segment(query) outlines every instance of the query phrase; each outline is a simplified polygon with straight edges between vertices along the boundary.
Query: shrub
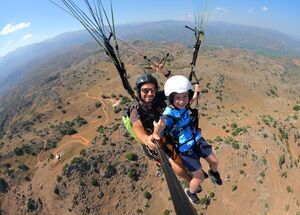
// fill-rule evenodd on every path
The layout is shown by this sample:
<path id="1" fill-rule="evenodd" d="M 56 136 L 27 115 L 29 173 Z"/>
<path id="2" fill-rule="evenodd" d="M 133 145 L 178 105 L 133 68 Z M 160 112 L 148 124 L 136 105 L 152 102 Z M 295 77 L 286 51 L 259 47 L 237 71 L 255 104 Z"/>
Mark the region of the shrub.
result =
<path id="1" fill-rule="evenodd" d="M 124 96 L 125 97 L 122 97 L 120 104 L 121 105 L 123 105 L 129 103 L 131 101 L 128 97 Z"/>
<path id="2" fill-rule="evenodd" d="M 207 196 L 205 195 L 204 197 L 200 199 L 200 204 L 207 206 L 206 207 L 210 205 L 211 199 Z"/>
<path id="3" fill-rule="evenodd" d="M 24 152 L 22 148 L 15 147 L 17 148 L 14 149 L 14 153 L 18 156 L 20 156 L 24 155 Z"/>
<path id="4" fill-rule="evenodd" d="M 236 191 L 237 189 L 237 185 L 232 185 L 232 191 Z"/>
<path id="5" fill-rule="evenodd" d="M 18 168 L 22 171 L 24 172 L 29 170 L 29 167 L 27 166 L 23 163 L 19 165 Z"/>
<path id="6" fill-rule="evenodd" d="M 215 141 L 219 142 L 223 141 L 223 138 L 219 136 L 218 135 L 215 139 Z"/>
<path id="7" fill-rule="evenodd" d="M 144 193 L 144 198 L 146 198 L 148 200 L 152 198 L 152 194 L 150 192 L 146 191 Z"/>
<path id="8" fill-rule="evenodd" d="M 300 105 L 295 105 L 293 108 L 293 110 L 298 111 L 300 110 Z"/>
<path id="9" fill-rule="evenodd" d="M 116 114 L 120 112 L 121 111 L 123 110 L 119 107 L 117 106 L 115 106 L 114 109 L 114 113 L 116 113 Z"/>
<path id="10" fill-rule="evenodd" d="M 80 155 L 82 156 L 85 156 L 86 155 L 86 151 L 87 150 L 83 149 L 80 151 Z"/>
<path id="11" fill-rule="evenodd" d="M 136 212 L 138 214 L 143 214 L 143 211 L 141 209 L 137 209 Z"/>
<path id="12" fill-rule="evenodd" d="M 289 193 L 293 192 L 292 188 L 289 186 L 287 186 L 287 192 Z"/>
<path id="13" fill-rule="evenodd" d="M 91 183 L 94 187 L 98 187 L 99 185 L 99 184 L 96 178 L 93 177 Z"/>
<path id="14" fill-rule="evenodd" d="M 58 183 L 62 180 L 62 176 L 58 175 L 56 179 L 56 180 Z"/>
<path id="15" fill-rule="evenodd" d="M 54 189 L 54 193 L 57 195 L 61 194 L 60 193 L 58 186 L 57 184 Z"/>
<path id="16" fill-rule="evenodd" d="M 137 161 L 138 159 L 138 155 L 137 155 L 134 153 L 131 152 L 126 154 L 126 158 L 130 161 Z"/>
<path id="17" fill-rule="evenodd" d="M 234 128 L 232 129 L 237 128 L 237 124 L 236 123 L 232 123 L 231 126 L 231 128 Z"/>
<path id="18" fill-rule="evenodd" d="M 278 128 L 280 135 L 279 137 L 281 140 L 284 139 L 288 140 L 288 135 L 284 129 L 280 128 Z"/>
<path id="19" fill-rule="evenodd" d="M 239 149 L 240 147 L 239 143 L 238 142 L 234 142 L 233 141 L 232 146 L 234 149 Z"/>
<path id="20" fill-rule="evenodd" d="M 114 165 L 108 165 L 106 169 L 105 176 L 106 178 L 110 178 L 115 175 L 117 171 Z"/>
<path id="21" fill-rule="evenodd" d="M 282 154 L 279 158 L 279 159 L 278 163 L 281 169 L 282 166 L 285 162 L 285 154 Z"/>
<path id="22" fill-rule="evenodd" d="M 104 129 L 105 129 L 103 125 L 102 125 L 98 127 L 97 131 L 100 133 L 104 133 Z"/>
<path id="23" fill-rule="evenodd" d="M 38 203 L 33 200 L 34 199 L 29 198 L 27 201 L 27 211 L 30 212 L 31 212 L 37 209 L 38 207 Z"/>
<path id="24" fill-rule="evenodd" d="M 134 181 L 138 181 L 139 177 L 139 175 L 136 169 L 134 168 L 133 168 L 129 170 L 128 173 L 129 178 L 133 179 Z"/>
<path id="25" fill-rule="evenodd" d="M 79 116 L 77 116 L 74 120 L 73 118 L 72 125 L 74 123 L 78 125 L 79 126 L 80 126 L 84 125 L 88 123 L 85 119 Z"/>
<path id="26" fill-rule="evenodd" d="M 285 170 L 285 172 L 281 174 L 281 177 L 287 178 L 287 172 Z"/>
<path id="27" fill-rule="evenodd" d="M 1 193 L 5 193 L 8 192 L 9 188 L 9 186 L 7 182 L 1 177 L 0 178 L 0 191 Z"/>
<path id="28" fill-rule="evenodd" d="M 96 102 L 95 105 L 96 109 L 97 108 L 101 107 L 102 104 L 100 102 Z"/>

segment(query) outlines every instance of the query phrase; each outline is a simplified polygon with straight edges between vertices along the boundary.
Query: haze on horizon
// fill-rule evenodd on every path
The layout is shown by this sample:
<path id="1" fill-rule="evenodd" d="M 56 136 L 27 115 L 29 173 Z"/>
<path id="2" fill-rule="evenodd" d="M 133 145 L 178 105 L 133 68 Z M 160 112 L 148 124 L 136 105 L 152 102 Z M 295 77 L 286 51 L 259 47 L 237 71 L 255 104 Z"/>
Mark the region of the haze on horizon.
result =
<path id="1" fill-rule="evenodd" d="M 72 17 L 57 7 L 47 0 L 41 1 L 29 0 L 25 1 L 15 0 L 1 2 L 3 3 L 0 9 L 0 57 L 4 56 L 8 53 L 18 48 L 42 41 L 46 39 L 51 38 L 65 32 L 83 29 L 81 25 Z M 276 30 L 296 38 L 300 39 L 300 30 L 296 20 L 300 20 L 300 15 L 297 10 L 300 8 L 300 1 L 295 1 L 289 0 L 284 2 L 279 0 L 252 1 L 220 0 L 199 0 L 200 5 L 204 2 L 208 3 L 210 14 L 209 21 L 220 21 L 265 28 Z M 116 24 L 158 21 L 165 20 L 176 20 L 193 21 L 194 5 L 192 0 L 167 0 L 163 1 L 155 0 L 147 0 L 143 1 L 135 0 L 116 0 L 112 1 L 113 5 Z M 105 5 L 110 1 L 102 0 Z"/>

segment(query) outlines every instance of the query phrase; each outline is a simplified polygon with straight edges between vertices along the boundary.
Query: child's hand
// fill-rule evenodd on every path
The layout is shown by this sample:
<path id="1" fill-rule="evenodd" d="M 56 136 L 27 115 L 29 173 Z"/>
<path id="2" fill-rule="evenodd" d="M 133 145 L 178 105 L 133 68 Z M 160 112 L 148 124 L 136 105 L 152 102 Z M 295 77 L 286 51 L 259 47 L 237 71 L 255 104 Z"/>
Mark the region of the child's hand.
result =
<path id="1" fill-rule="evenodd" d="M 155 122 L 154 120 L 153 125 L 154 125 L 153 138 L 157 139 L 156 138 L 160 139 L 160 135 L 161 133 L 164 129 L 166 125 L 165 120 L 162 118 L 160 118 L 158 122 Z"/>

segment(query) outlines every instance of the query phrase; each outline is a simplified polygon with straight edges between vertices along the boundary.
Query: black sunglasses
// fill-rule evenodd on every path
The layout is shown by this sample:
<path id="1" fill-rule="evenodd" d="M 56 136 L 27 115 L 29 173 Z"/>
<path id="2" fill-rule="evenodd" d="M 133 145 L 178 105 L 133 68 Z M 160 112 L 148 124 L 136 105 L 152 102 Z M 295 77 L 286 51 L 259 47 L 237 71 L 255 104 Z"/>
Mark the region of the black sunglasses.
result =
<path id="1" fill-rule="evenodd" d="M 141 88 L 141 92 L 144 92 L 142 93 L 147 94 L 151 91 L 151 93 L 155 93 L 156 91 L 156 89 L 146 88 Z"/>

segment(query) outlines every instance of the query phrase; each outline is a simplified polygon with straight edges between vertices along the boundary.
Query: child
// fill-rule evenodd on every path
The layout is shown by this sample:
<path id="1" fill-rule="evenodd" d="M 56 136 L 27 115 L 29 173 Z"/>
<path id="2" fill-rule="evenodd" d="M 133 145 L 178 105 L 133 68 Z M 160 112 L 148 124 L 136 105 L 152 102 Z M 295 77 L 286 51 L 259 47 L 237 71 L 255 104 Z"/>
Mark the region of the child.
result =
<path id="1" fill-rule="evenodd" d="M 219 185 L 223 184 L 218 171 L 218 160 L 212 151 L 211 146 L 207 144 L 201 133 L 197 130 L 193 124 L 193 120 L 190 115 L 189 111 L 189 107 L 192 102 L 197 99 L 200 90 L 198 85 L 196 84 L 194 96 L 193 94 L 191 82 L 185 77 L 180 75 L 176 75 L 167 80 L 164 87 L 165 94 L 168 98 L 169 102 L 169 106 L 164 111 L 161 119 L 156 123 L 154 123 L 154 128 L 155 135 L 158 139 L 161 133 L 165 132 L 172 136 L 175 140 L 178 151 L 184 164 L 188 171 L 192 173 L 193 177 L 189 184 L 189 188 L 185 188 L 185 192 L 189 199 L 194 204 L 199 204 L 200 202 L 196 192 L 201 183 L 205 178 L 204 173 L 201 166 L 200 159 L 202 157 L 208 162 L 210 169 L 208 172 L 213 181 Z"/>

